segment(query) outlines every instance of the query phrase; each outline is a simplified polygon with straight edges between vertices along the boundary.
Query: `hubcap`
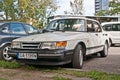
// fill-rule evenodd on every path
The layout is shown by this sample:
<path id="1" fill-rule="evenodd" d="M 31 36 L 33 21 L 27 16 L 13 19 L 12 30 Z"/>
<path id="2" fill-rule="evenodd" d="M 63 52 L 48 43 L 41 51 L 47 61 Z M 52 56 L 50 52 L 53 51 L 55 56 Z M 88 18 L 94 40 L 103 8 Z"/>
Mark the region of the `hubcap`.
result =
<path id="1" fill-rule="evenodd" d="M 82 50 L 80 50 L 79 53 L 79 59 L 80 67 L 83 63 L 83 59 Z"/>
<path id="2" fill-rule="evenodd" d="M 8 49 L 9 47 L 8 46 L 4 48 L 3 51 L 3 58 L 8 61 L 12 59 L 13 58 L 9 56 L 8 53 Z"/>
<path id="3" fill-rule="evenodd" d="M 105 55 L 108 55 L 108 50 L 107 45 L 106 43 L 104 49 Z"/>

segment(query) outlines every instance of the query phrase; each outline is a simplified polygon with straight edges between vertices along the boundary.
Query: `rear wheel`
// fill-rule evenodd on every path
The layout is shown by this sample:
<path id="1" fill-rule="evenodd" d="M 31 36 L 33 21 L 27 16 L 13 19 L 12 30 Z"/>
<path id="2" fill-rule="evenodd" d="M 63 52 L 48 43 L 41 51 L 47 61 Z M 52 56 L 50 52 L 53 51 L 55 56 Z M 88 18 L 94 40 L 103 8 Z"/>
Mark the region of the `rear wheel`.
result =
<path id="1" fill-rule="evenodd" d="M 115 46 L 112 42 L 111 38 L 110 41 L 110 46 Z"/>
<path id="2" fill-rule="evenodd" d="M 1 50 L 0 56 L 1 60 L 10 61 L 13 59 L 13 58 L 8 55 L 8 49 L 10 46 L 11 45 L 7 44 L 3 46 Z"/>
<path id="3" fill-rule="evenodd" d="M 100 52 L 101 57 L 107 57 L 108 55 L 108 44 L 106 42 L 103 49 L 104 50 Z"/>
<path id="4" fill-rule="evenodd" d="M 73 55 L 73 59 L 72 64 L 74 68 L 80 68 L 80 70 L 83 66 L 83 49 L 82 45 L 78 44 L 80 45 L 76 45 L 78 46 L 76 47 Z"/>

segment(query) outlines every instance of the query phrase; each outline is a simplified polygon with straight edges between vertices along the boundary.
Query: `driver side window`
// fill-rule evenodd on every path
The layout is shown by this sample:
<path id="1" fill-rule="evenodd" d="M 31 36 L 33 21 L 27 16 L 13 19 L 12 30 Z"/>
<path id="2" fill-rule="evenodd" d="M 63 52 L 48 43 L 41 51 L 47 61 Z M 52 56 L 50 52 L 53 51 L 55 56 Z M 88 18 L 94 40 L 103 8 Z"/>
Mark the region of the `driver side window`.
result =
<path id="1" fill-rule="evenodd" d="M 95 32 L 101 32 L 101 27 L 100 26 L 97 22 L 93 22 Z"/>
<path id="2" fill-rule="evenodd" d="M 101 28 L 99 24 L 97 22 L 88 20 L 87 23 L 87 31 L 90 32 L 101 32 Z"/>
<path id="3" fill-rule="evenodd" d="M 92 21 L 88 20 L 87 21 L 87 32 L 95 32 L 95 31 Z"/>

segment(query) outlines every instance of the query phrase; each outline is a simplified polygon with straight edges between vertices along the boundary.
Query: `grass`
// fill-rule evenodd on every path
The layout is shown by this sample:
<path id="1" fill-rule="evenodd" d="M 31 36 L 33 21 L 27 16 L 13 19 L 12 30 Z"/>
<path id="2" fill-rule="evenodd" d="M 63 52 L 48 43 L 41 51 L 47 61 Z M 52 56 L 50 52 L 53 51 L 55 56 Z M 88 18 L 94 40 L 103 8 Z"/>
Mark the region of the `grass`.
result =
<path id="1" fill-rule="evenodd" d="M 56 75 L 58 76 L 53 76 L 52 79 L 55 80 L 72 80 L 72 79 L 60 76 Z"/>
<path id="2" fill-rule="evenodd" d="M 24 67 L 24 69 L 29 70 L 37 70 L 37 68 L 33 66 L 28 66 L 28 65 Z"/>
<path id="3" fill-rule="evenodd" d="M 93 80 L 120 80 L 120 75 L 118 74 L 110 74 L 105 72 L 93 70 L 93 71 L 86 72 L 82 72 L 73 70 L 68 70 L 57 68 L 59 69 L 53 69 L 55 70 L 51 69 L 52 70 L 48 69 L 50 70 L 44 70 L 46 69 L 42 70 L 45 71 L 52 72 L 64 75 L 69 75 L 79 77 L 84 77 L 89 78 Z M 59 79 L 58 78 L 58 80 L 59 80 Z M 63 78 L 63 80 L 64 80 L 64 79 Z"/>
<path id="4" fill-rule="evenodd" d="M 4 61 L 0 60 L 0 67 L 12 69 L 19 68 L 20 66 L 20 64 L 16 62 L 12 62 Z"/>
<path id="5" fill-rule="evenodd" d="M 21 75 L 24 76 L 30 77 L 31 75 L 31 74 L 27 72 Z"/>
<path id="6" fill-rule="evenodd" d="M 0 80 L 8 80 L 10 79 L 0 78 Z"/>
<path id="7" fill-rule="evenodd" d="M 67 75 L 79 77 L 82 78 L 80 77 L 85 77 L 89 78 L 93 80 L 120 80 L 120 74 L 110 74 L 105 72 L 99 71 L 95 71 L 95 70 L 87 72 L 84 72 L 72 70 L 68 70 L 60 68 L 40 68 L 33 66 L 27 66 L 29 65 L 25 66 L 21 66 L 19 63 L 15 62 L 12 62 L 0 61 L 0 67 L 5 68 L 14 69 L 18 68 L 22 68 L 24 70 L 38 70 L 44 72 L 57 73 L 58 75 L 53 77 L 54 80 L 72 80 L 70 78 L 66 78 L 61 76 L 57 76 L 60 74 L 61 75 Z M 0 78 L 0 80 L 6 80 L 8 79 L 4 79 Z M 12 75 L 16 74 L 14 73 L 12 74 L 10 75 Z M 29 74 L 25 74 L 28 75 L 29 77 Z"/>
<path id="8" fill-rule="evenodd" d="M 87 76 L 95 80 L 120 80 L 120 75 L 116 74 L 109 74 L 105 72 L 97 71 L 89 71 L 91 72 L 87 72 L 86 76 Z"/>

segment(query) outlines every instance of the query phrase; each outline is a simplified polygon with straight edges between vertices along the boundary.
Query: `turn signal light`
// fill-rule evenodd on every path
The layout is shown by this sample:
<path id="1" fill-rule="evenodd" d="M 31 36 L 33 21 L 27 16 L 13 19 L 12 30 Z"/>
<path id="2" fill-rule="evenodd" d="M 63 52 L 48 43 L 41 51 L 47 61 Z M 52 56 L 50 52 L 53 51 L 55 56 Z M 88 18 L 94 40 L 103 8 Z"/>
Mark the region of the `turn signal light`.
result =
<path id="1" fill-rule="evenodd" d="M 60 42 L 56 42 L 56 46 L 59 47 L 66 47 L 67 43 L 67 41 L 62 41 Z"/>

